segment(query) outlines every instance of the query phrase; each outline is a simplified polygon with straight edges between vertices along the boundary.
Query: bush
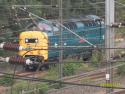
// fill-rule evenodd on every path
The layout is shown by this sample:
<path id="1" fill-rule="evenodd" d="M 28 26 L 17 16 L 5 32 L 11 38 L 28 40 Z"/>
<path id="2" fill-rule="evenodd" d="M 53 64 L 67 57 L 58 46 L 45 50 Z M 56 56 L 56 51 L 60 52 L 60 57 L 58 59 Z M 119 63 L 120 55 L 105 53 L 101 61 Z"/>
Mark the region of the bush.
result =
<path id="1" fill-rule="evenodd" d="M 91 60 L 93 65 L 96 66 L 98 66 L 100 63 L 103 57 L 102 58 L 101 51 L 95 51 L 92 56 Z"/>
<path id="2" fill-rule="evenodd" d="M 49 89 L 49 85 L 45 84 L 41 84 L 36 87 L 40 88 L 39 91 L 39 93 L 37 94 L 46 94 L 46 93 Z"/>
<path id="3" fill-rule="evenodd" d="M 76 68 L 77 70 L 79 66 L 80 68 L 79 64 L 75 63 L 77 64 L 73 63 L 66 63 L 65 65 L 64 63 L 63 72 L 64 77 L 65 76 L 69 76 L 75 74 Z"/>
<path id="4" fill-rule="evenodd" d="M 11 75 L 4 75 L 0 80 L 0 84 L 3 85 L 7 85 L 7 86 L 12 84 L 12 82 L 13 80 Z"/>
<path id="5" fill-rule="evenodd" d="M 119 66 L 117 70 L 117 74 L 121 75 L 125 75 L 125 65 L 121 65 L 123 66 Z"/>

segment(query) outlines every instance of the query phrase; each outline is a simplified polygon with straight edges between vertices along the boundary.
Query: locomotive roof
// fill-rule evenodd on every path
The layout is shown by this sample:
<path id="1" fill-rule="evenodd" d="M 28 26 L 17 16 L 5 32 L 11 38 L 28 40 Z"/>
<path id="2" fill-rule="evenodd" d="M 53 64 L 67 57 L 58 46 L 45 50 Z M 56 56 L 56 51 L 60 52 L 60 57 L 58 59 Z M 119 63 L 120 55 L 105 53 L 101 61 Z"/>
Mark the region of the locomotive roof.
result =
<path id="1" fill-rule="evenodd" d="M 97 20 L 102 20 L 97 16 L 90 15 L 86 16 L 77 18 L 65 19 L 63 21 L 63 25 L 67 27 L 67 26 L 71 28 L 72 26 L 73 28 L 78 27 L 82 25 L 84 28 L 84 25 L 88 27 L 89 26 L 93 26 Z M 58 20 L 48 20 L 53 23 L 50 23 L 37 19 L 37 24 L 39 28 L 43 28 L 47 30 L 51 31 L 52 27 L 56 29 L 58 29 Z M 29 27 L 31 28 L 37 25 L 35 24 L 30 24 Z"/>
<path id="2" fill-rule="evenodd" d="M 87 15 L 89 16 L 79 17 L 75 18 L 77 17 L 74 18 L 74 17 L 70 19 L 63 19 L 63 23 L 64 23 L 75 22 L 73 23 L 78 22 L 86 22 L 84 23 L 89 22 L 101 21 L 101 18 L 97 17 L 99 16 L 91 15 Z M 50 20 L 54 23 L 58 22 L 58 20 Z"/>

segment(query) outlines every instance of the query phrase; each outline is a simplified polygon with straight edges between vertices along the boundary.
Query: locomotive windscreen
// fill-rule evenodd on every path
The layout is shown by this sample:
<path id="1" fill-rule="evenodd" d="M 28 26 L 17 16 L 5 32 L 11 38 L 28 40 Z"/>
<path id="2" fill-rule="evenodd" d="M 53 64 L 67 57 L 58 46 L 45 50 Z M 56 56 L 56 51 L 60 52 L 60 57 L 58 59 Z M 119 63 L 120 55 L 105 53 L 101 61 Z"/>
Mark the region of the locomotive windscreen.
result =
<path id="1" fill-rule="evenodd" d="M 38 39 L 34 38 L 26 38 L 25 41 L 25 43 L 37 43 L 38 41 Z"/>

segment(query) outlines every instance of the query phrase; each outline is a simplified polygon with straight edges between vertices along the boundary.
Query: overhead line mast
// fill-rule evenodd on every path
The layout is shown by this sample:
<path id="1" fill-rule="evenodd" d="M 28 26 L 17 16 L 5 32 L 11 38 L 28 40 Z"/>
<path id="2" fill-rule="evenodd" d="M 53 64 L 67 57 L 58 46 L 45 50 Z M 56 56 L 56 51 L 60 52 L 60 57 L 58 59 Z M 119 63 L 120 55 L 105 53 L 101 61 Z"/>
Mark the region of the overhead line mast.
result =
<path id="1" fill-rule="evenodd" d="M 113 0 L 105 0 L 105 23 L 107 28 L 105 29 L 107 30 L 106 33 L 106 39 L 105 37 L 106 41 L 106 47 L 109 48 L 114 47 L 114 29 L 109 27 L 112 25 L 110 24 L 114 23 L 115 16 L 114 18 L 115 12 L 114 14 L 115 10 L 115 1 Z M 113 82 L 113 78 L 111 77 L 113 77 L 112 62 L 111 64 L 110 60 L 114 53 L 114 50 L 108 49 L 106 49 L 106 57 L 107 63 L 106 78 L 106 84 L 112 83 Z M 106 89 L 106 94 L 112 94 L 113 90 L 113 88 L 108 88 L 110 89 Z"/>
<path id="2" fill-rule="evenodd" d="M 63 61 L 63 50 L 61 50 L 59 53 L 59 64 L 60 62 L 59 67 L 59 78 L 62 79 L 63 75 L 63 63 L 62 65 Z M 59 23 L 62 24 L 63 24 L 63 12 L 62 8 L 63 2 L 62 0 L 59 0 Z M 60 32 L 60 43 L 61 49 L 63 45 L 62 42 L 63 42 L 62 37 L 63 37 L 62 34 L 62 26 L 60 24 L 59 28 Z"/>

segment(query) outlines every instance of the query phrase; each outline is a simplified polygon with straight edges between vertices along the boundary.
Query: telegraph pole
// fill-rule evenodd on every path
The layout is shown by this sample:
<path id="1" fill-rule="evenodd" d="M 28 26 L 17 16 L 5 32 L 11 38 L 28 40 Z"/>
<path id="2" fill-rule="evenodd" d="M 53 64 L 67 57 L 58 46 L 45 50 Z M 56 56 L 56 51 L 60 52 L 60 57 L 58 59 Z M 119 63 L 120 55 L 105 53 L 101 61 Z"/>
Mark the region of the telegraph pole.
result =
<path id="1" fill-rule="evenodd" d="M 114 16 L 115 12 L 114 14 L 115 10 L 115 6 L 114 8 L 115 4 L 114 0 L 105 0 L 105 16 L 106 30 L 106 39 L 105 37 L 106 41 L 106 47 L 109 48 L 114 47 L 114 29 L 110 28 L 110 26 L 113 22 L 114 24 Z M 112 77 L 113 73 L 112 67 L 112 63 L 110 61 L 112 55 L 113 57 L 114 51 L 115 50 L 107 49 L 106 50 L 106 57 L 107 63 L 106 78 L 106 83 L 107 85 L 112 83 L 113 81 Z M 113 90 L 112 88 L 107 89 L 109 88 L 106 89 L 106 94 L 110 94 L 114 91 Z"/>

